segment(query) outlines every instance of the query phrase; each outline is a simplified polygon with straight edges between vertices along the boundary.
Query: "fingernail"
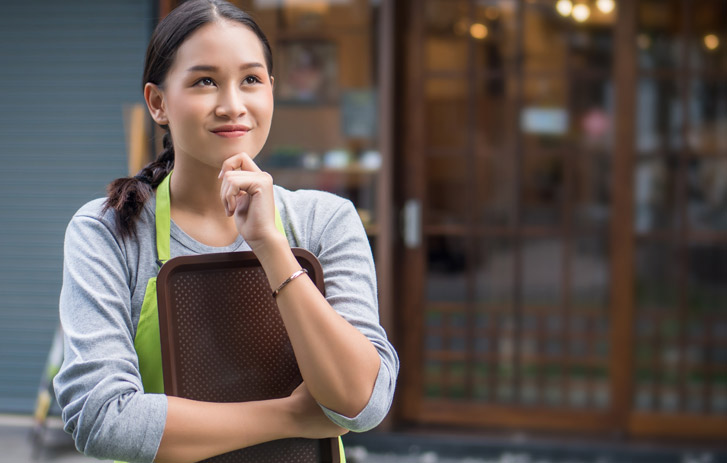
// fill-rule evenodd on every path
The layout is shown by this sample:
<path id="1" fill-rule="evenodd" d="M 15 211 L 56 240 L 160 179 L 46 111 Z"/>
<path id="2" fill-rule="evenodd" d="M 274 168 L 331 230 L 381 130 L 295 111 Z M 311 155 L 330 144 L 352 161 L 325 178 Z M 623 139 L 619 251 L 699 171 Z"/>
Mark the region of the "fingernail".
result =
<path id="1" fill-rule="evenodd" d="M 223 174 L 223 170 L 222 169 L 218 175 L 218 179 L 219 179 L 221 178 Z"/>

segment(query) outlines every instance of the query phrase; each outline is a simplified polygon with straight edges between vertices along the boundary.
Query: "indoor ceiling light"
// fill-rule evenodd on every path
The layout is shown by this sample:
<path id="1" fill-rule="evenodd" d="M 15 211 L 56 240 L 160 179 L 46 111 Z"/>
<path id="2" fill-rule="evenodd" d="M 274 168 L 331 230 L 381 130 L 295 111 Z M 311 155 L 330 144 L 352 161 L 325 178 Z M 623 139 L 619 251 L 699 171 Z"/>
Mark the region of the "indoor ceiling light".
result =
<path id="1" fill-rule="evenodd" d="M 470 33 L 473 38 L 481 40 L 486 38 L 488 34 L 488 28 L 483 24 L 479 23 L 475 23 L 470 26 Z"/>
<path id="2" fill-rule="evenodd" d="M 570 15 L 573 8 L 573 4 L 572 4 L 571 0 L 558 0 L 556 4 L 556 9 L 560 15 L 566 17 Z"/>
<path id="3" fill-rule="evenodd" d="M 706 47 L 710 50 L 714 50 L 719 47 L 719 38 L 714 34 L 709 34 L 704 37 L 704 43 Z"/>
<path id="4" fill-rule="evenodd" d="M 597 0 L 596 5 L 599 10 L 603 13 L 606 14 L 610 14 L 615 8 L 615 1 L 613 0 Z"/>
<path id="5" fill-rule="evenodd" d="M 583 22 L 587 20 L 590 16 L 590 9 L 587 5 L 583 4 L 578 4 L 573 7 L 572 11 L 572 15 L 575 20 L 579 22 Z"/>

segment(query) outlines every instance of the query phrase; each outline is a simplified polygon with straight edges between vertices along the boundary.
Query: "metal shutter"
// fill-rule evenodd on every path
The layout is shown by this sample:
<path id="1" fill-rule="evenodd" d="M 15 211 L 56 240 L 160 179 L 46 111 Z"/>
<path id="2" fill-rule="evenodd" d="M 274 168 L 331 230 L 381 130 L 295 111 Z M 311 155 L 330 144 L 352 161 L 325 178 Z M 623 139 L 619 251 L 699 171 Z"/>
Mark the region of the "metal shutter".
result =
<path id="1" fill-rule="evenodd" d="M 142 102 L 140 83 L 145 49 L 154 21 L 153 0 L 120 0 L 113 2 L 90 0 L 4 2 L 0 22 L 0 413 L 28 413 L 33 410 L 37 389 L 58 318 L 57 311 L 62 275 L 62 247 L 65 228 L 69 219 L 82 204 L 103 194 L 107 182 L 126 173 L 127 166 L 123 111 L 125 105 Z"/>

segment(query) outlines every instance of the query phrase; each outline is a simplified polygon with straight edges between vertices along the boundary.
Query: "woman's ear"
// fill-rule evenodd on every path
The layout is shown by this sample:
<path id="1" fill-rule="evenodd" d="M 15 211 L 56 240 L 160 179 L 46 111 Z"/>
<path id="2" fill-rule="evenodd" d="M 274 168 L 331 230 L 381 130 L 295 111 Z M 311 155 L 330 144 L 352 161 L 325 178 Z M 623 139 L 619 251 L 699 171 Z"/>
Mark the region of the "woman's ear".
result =
<path id="1" fill-rule="evenodd" d="M 144 87 L 144 96 L 150 115 L 155 122 L 160 125 L 167 125 L 169 121 L 168 120 L 165 109 L 165 104 L 163 92 L 159 86 L 155 84 L 147 82 Z"/>
<path id="2" fill-rule="evenodd" d="M 271 74 L 269 77 L 270 79 L 271 87 L 274 91 L 274 78 Z"/>

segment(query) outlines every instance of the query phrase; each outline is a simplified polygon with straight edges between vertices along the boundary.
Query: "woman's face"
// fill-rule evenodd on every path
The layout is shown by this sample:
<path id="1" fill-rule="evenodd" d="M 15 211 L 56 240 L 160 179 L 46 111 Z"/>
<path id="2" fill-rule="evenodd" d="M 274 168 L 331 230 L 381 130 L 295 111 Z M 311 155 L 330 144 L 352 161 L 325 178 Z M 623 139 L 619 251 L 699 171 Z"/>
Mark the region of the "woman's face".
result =
<path id="1" fill-rule="evenodd" d="M 243 151 L 254 158 L 262 148 L 268 136 L 273 112 L 273 101 L 272 80 L 269 76 L 262 45 L 255 33 L 243 25 L 233 21 L 221 20 L 203 26 L 192 34 L 178 49 L 173 63 L 159 91 L 161 96 L 159 102 L 161 110 L 154 118 L 159 122 L 158 116 L 167 123 L 171 132 L 175 150 L 175 163 L 184 162 L 185 158 L 219 169 L 223 161 Z"/>

